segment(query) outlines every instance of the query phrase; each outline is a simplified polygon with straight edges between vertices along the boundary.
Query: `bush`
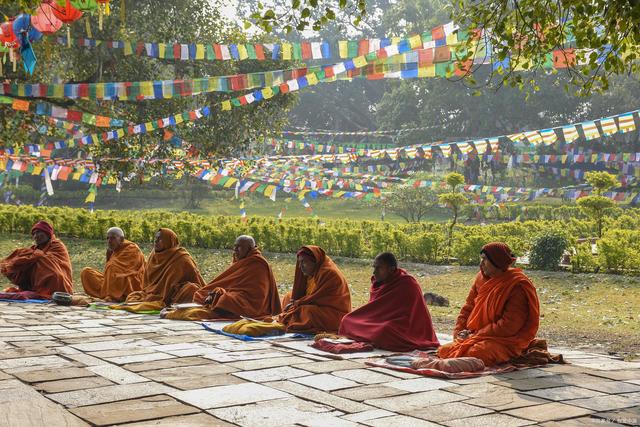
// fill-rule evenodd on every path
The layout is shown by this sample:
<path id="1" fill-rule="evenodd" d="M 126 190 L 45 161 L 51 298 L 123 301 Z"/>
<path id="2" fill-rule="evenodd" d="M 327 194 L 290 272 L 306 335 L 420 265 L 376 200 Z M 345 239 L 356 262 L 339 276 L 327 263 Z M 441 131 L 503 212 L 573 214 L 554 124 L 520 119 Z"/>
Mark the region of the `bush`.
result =
<path id="1" fill-rule="evenodd" d="M 104 239 L 104 234 L 109 227 L 118 226 L 124 230 L 128 239 L 142 244 L 151 242 L 158 228 L 165 227 L 173 229 L 185 245 L 219 249 L 230 249 L 239 234 L 252 234 L 263 251 L 288 253 L 295 252 L 301 245 L 312 244 L 321 246 L 332 256 L 371 258 L 383 251 L 395 252 L 400 259 L 436 264 L 445 263 L 447 226 L 441 223 L 404 223 L 396 224 L 385 222 L 345 220 L 328 221 L 322 225 L 314 218 L 286 218 L 281 223 L 273 218 L 253 217 L 243 224 L 239 216 L 209 216 L 161 211 L 97 211 L 91 214 L 86 209 L 0 205 L 0 233 L 29 233 L 32 225 L 42 219 L 52 222 L 58 236 L 69 236 L 90 239 Z M 565 235 L 573 239 L 589 236 L 593 225 L 592 221 L 572 218 L 567 221 L 541 220 L 484 225 L 458 225 L 455 231 L 455 243 L 451 254 L 461 265 L 477 265 L 481 246 L 492 241 L 504 241 L 518 255 L 531 251 L 532 267 L 555 269 L 566 245 Z M 640 209 L 626 209 L 624 214 L 609 218 L 608 231 L 600 243 L 600 254 L 597 262 L 581 248 L 571 264 L 574 271 L 590 271 L 599 265 L 611 272 L 634 272 L 640 264 L 640 231 L 636 231 L 640 222 Z M 528 236 L 539 236 L 534 241 Z"/>
<path id="2" fill-rule="evenodd" d="M 598 259 L 592 254 L 591 243 L 581 243 L 574 246 L 575 253 L 572 254 L 571 259 L 571 271 L 574 273 L 588 273 L 597 271 L 598 267 Z"/>
<path id="3" fill-rule="evenodd" d="M 557 270 L 562 256 L 568 245 L 568 241 L 564 234 L 553 232 L 547 232 L 537 237 L 533 242 L 531 249 L 529 258 L 530 262 L 530 266 L 534 269 L 543 270 Z"/>
<path id="4" fill-rule="evenodd" d="M 598 256 L 600 265 L 605 268 L 607 272 L 616 273 L 635 271 L 637 272 L 640 260 L 640 232 L 633 230 L 612 230 L 606 234 L 603 238 L 598 241 Z"/>

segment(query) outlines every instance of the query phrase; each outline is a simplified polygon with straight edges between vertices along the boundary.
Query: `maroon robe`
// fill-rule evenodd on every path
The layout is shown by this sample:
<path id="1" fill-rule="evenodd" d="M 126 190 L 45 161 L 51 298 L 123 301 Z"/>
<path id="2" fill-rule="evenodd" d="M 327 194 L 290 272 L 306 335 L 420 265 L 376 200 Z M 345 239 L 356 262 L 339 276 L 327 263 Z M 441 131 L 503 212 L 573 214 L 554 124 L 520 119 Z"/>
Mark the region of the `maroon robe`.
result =
<path id="1" fill-rule="evenodd" d="M 355 340 L 370 343 L 377 348 L 393 351 L 404 352 L 417 349 L 422 350 L 437 348 L 439 344 L 432 322 L 430 314 L 426 306 L 421 288 L 415 278 L 402 269 L 397 269 L 396 273 L 385 283 L 375 284 L 373 276 L 369 302 L 363 306 L 346 315 L 343 319 L 340 327 L 339 334 Z"/>

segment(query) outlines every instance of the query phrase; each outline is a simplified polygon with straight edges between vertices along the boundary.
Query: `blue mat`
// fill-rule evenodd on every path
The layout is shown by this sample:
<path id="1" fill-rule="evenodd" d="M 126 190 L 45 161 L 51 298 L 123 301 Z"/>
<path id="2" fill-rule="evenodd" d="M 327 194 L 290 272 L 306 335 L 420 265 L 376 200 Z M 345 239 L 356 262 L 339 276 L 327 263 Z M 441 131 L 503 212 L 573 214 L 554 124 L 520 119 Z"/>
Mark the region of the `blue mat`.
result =
<path id="1" fill-rule="evenodd" d="M 268 340 L 291 339 L 313 339 L 315 335 L 311 334 L 295 333 L 288 333 L 280 335 L 259 337 L 253 337 L 246 335 L 234 334 L 226 332 L 221 329 L 214 328 L 209 326 L 206 321 L 201 323 L 201 324 L 206 330 L 222 335 L 237 339 L 243 341 L 264 341 Z"/>
<path id="2" fill-rule="evenodd" d="M 22 303 L 33 304 L 44 304 L 52 302 L 51 300 L 43 300 L 29 299 L 25 300 L 7 299 L 0 299 L 0 302 Z"/>

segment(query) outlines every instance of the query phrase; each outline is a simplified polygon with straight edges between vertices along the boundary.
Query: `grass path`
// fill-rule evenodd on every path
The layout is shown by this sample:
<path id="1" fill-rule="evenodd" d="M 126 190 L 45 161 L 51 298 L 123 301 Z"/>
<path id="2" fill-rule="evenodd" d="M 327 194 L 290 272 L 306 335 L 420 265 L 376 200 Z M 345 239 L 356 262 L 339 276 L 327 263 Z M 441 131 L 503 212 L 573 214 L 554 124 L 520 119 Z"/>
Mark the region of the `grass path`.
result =
<path id="1" fill-rule="evenodd" d="M 564 345 L 620 354 L 627 357 L 640 355 L 640 277 L 632 277 L 598 274 L 572 274 L 564 272 L 551 272 L 529 271 L 529 275 L 537 287 L 542 313 L 540 336 L 549 340 L 551 345 Z M 449 299 L 451 307 L 430 307 L 437 330 L 450 333 L 478 268 L 466 267 L 433 266 L 421 264 L 408 264 L 403 266 L 417 277 L 424 290 L 442 295 Z M 105 242 L 65 238 L 72 259 L 76 290 L 81 290 L 79 275 L 82 267 L 104 268 Z M 350 283 L 354 308 L 363 304 L 368 300 L 371 271 L 370 260 L 336 258 L 336 262 L 343 271 Z M 231 259 L 231 252 L 188 248 L 197 262 L 204 278 L 208 281 L 227 267 Z M 291 289 L 295 263 L 294 254 L 265 254 L 266 258 L 270 261 L 282 294 Z M 30 245 L 31 241 L 26 235 L 0 235 L 0 256 L 5 256 L 15 248 Z M 152 248 L 149 243 L 140 246 L 147 255 Z M 6 279 L 1 278 L 0 287 L 8 283 Z"/>

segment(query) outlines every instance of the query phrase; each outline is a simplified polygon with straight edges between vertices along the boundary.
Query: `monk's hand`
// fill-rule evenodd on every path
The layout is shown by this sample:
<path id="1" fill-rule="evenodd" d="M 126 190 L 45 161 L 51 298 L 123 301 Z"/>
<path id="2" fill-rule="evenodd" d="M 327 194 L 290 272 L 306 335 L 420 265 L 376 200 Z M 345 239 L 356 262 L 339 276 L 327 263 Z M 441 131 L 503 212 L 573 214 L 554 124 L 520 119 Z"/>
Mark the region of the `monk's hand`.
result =
<path id="1" fill-rule="evenodd" d="M 473 333 L 469 330 L 466 329 L 461 331 L 457 334 L 457 338 L 464 339 L 465 339 L 471 336 L 472 334 Z"/>
<path id="2" fill-rule="evenodd" d="M 215 298 L 220 292 L 217 288 L 209 292 L 207 297 L 204 301 L 204 304 L 212 304 Z"/>

